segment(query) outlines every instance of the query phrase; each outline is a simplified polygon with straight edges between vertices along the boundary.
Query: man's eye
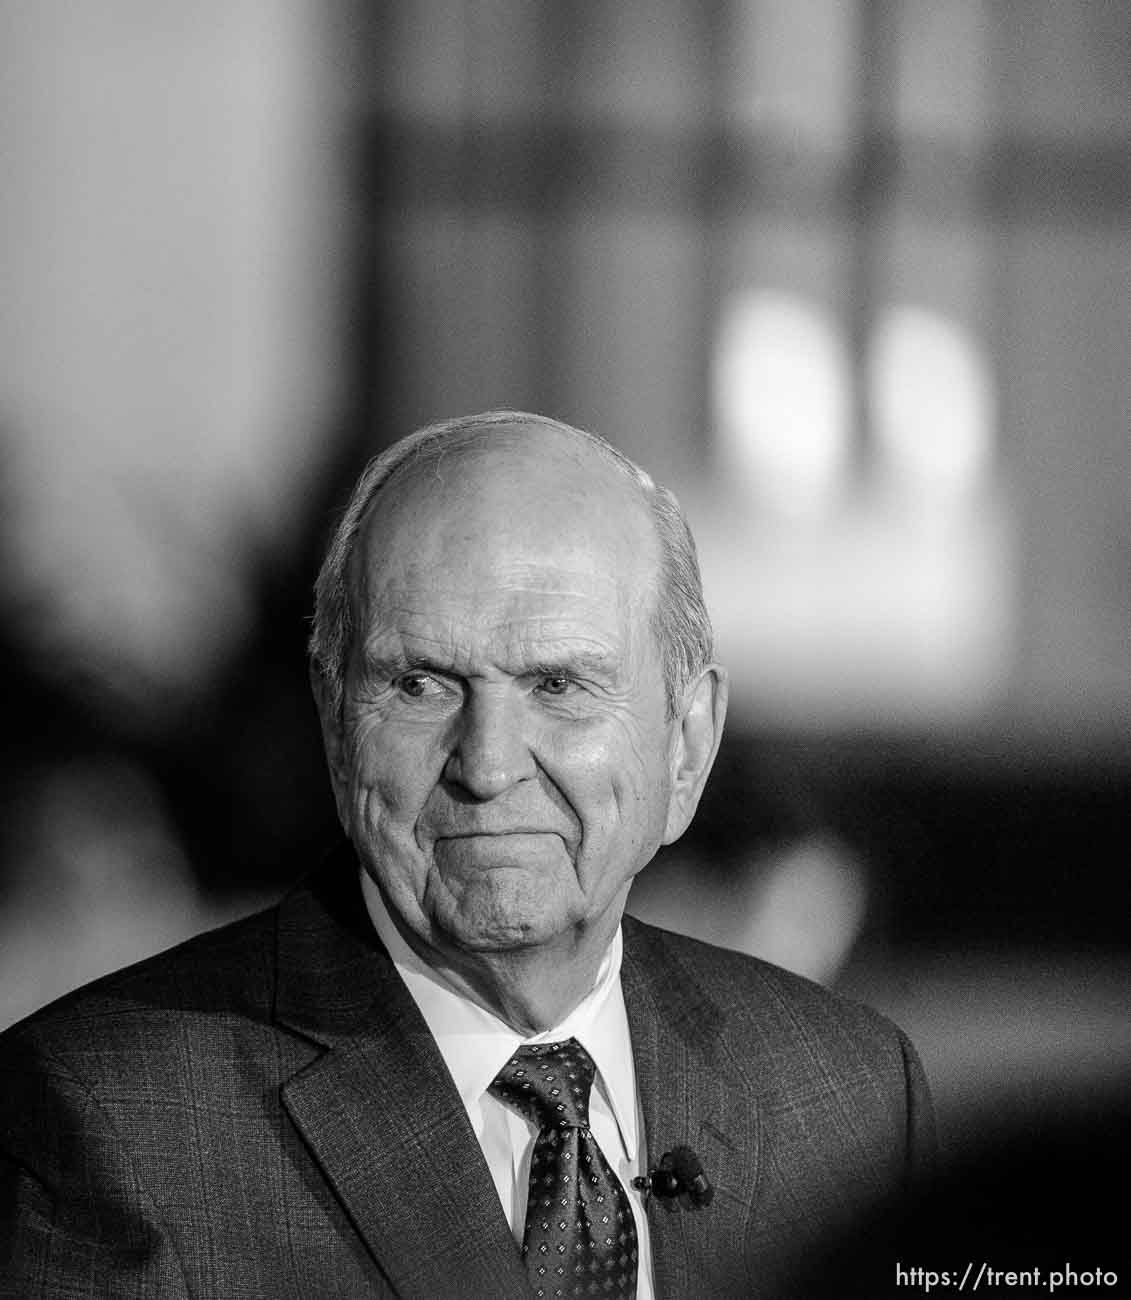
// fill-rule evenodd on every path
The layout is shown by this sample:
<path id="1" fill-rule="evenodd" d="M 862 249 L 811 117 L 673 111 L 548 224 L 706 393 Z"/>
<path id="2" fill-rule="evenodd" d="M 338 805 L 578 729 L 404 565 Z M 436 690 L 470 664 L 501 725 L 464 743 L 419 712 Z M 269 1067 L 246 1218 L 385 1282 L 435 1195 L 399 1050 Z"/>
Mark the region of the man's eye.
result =
<path id="1" fill-rule="evenodd" d="M 441 689 L 439 683 L 427 673 L 414 672 L 405 674 L 397 679 L 396 685 L 401 693 L 411 698 L 419 698 L 435 694 Z"/>
<path id="2" fill-rule="evenodd" d="M 553 696 L 562 696 L 568 693 L 574 685 L 570 677 L 555 674 L 543 677 L 540 683 L 540 688 L 543 693 Z"/>

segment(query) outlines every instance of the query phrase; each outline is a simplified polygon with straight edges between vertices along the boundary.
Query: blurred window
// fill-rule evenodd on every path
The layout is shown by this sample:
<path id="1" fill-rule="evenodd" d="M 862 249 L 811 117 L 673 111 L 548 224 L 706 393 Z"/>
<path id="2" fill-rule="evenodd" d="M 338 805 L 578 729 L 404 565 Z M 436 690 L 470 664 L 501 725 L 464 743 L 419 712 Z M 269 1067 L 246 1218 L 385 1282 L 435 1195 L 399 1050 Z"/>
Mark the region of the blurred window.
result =
<path id="1" fill-rule="evenodd" d="M 760 0 L 730 6 L 719 112 L 744 171 L 757 178 L 757 201 L 736 205 L 713 226 L 716 302 L 710 397 L 715 472 L 697 526 L 725 658 L 734 670 L 736 705 L 755 721 L 824 728 L 831 724 L 900 726 L 976 720 L 994 707 L 1009 676 L 1014 581 L 997 434 L 996 382 L 986 335 L 993 307 L 984 195 L 976 180 L 987 141 L 988 40 L 976 4 L 845 4 L 838 0 Z"/>

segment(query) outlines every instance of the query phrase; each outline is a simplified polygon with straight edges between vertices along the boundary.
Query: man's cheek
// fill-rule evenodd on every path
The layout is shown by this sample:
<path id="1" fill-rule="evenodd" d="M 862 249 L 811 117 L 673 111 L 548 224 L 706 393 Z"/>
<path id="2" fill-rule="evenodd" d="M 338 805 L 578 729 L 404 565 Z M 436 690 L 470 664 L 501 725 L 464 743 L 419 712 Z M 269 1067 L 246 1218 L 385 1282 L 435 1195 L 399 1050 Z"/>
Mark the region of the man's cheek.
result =
<path id="1" fill-rule="evenodd" d="M 602 787 L 607 787 L 626 761 L 633 764 L 635 760 L 620 736 L 621 724 L 614 715 L 605 717 L 592 717 L 581 723 L 558 728 L 539 737 L 533 748 L 536 758 L 563 793 L 587 791 L 599 798 Z"/>
<path id="2" fill-rule="evenodd" d="M 382 777 L 378 774 L 363 774 L 358 783 L 355 804 L 362 822 L 370 839 L 393 840 L 405 837 L 413 829 L 419 812 L 420 800 L 413 798 L 410 791 L 394 780 Z"/>
<path id="3" fill-rule="evenodd" d="M 419 807 L 439 775 L 425 745 L 406 743 L 412 738 L 402 738 L 388 728 L 376 725 L 355 749 L 352 774 L 355 789 L 377 799 L 391 811 L 407 807 Z"/>
<path id="4" fill-rule="evenodd" d="M 589 782 L 576 781 L 563 791 L 581 824 L 581 837 L 575 860 L 577 877 L 586 891 L 607 878 L 610 872 L 617 870 L 617 863 L 623 853 L 626 830 L 623 805 L 624 784 L 611 778 L 606 770 Z"/>

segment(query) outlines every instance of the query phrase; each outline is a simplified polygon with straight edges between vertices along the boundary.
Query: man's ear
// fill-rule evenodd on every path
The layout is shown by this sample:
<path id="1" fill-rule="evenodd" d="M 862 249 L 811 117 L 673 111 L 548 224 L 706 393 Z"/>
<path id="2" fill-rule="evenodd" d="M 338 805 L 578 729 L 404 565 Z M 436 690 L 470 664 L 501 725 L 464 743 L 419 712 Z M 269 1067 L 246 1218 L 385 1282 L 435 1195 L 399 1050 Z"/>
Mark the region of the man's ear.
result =
<path id="1" fill-rule="evenodd" d="M 309 668 L 309 678 L 318 713 L 331 784 L 339 818 L 344 830 L 348 833 L 348 823 L 346 818 L 348 778 L 348 764 L 346 760 L 341 720 L 326 680 L 312 663 Z"/>
<path id="2" fill-rule="evenodd" d="M 663 844 L 670 844 L 682 835 L 692 820 L 719 747 L 725 720 L 729 687 L 726 671 L 720 665 L 708 665 L 685 693 L 682 712 L 678 720 L 671 762 L 672 783 Z"/>

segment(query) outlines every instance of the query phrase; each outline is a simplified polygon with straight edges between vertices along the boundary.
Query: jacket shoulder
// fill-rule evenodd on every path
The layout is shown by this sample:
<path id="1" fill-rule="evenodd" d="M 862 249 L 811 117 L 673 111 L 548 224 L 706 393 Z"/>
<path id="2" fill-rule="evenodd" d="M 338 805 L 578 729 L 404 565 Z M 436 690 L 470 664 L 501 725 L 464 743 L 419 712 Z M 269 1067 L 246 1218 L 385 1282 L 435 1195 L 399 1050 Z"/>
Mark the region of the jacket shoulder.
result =
<path id="1" fill-rule="evenodd" d="M 277 905 L 205 932 L 161 952 L 99 978 L 42 1007 L 0 1034 L 0 1058 L 22 1043 L 37 1043 L 47 1048 L 57 1044 L 65 1056 L 65 1046 L 133 1022 L 167 1020 L 171 1013 L 206 1016 L 227 1012 L 259 1019 L 269 1008 L 274 974 L 274 955 L 278 910 Z"/>
<path id="2" fill-rule="evenodd" d="M 722 948 L 625 918 L 625 958 L 634 968 L 633 977 L 690 1035 L 719 1044 L 719 1051 L 735 1064 L 765 1115 L 773 1115 L 785 1164 L 822 1133 L 830 1151 L 838 1148 L 848 1134 L 880 1134 L 876 1160 L 895 1159 L 912 1183 L 929 1176 L 935 1159 L 935 1124 L 929 1087 L 916 1051 L 902 1030 L 876 1010 L 756 957 Z M 801 1128 L 789 1128 L 804 1116 Z"/>
<path id="3" fill-rule="evenodd" d="M 872 1008 L 754 955 L 723 948 L 627 917 L 625 921 L 626 950 L 656 979 L 675 981 L 699 990 L 732 1031 L 747 1027 L 760 1038 L 820 1042 L 831 1048 L 841 1041 L 854 1044 L 857 1050 L 870 1045 L 885 1056 L 896 1046 L 907 1045 L 903 1033 L 892 1022 Z"/>

